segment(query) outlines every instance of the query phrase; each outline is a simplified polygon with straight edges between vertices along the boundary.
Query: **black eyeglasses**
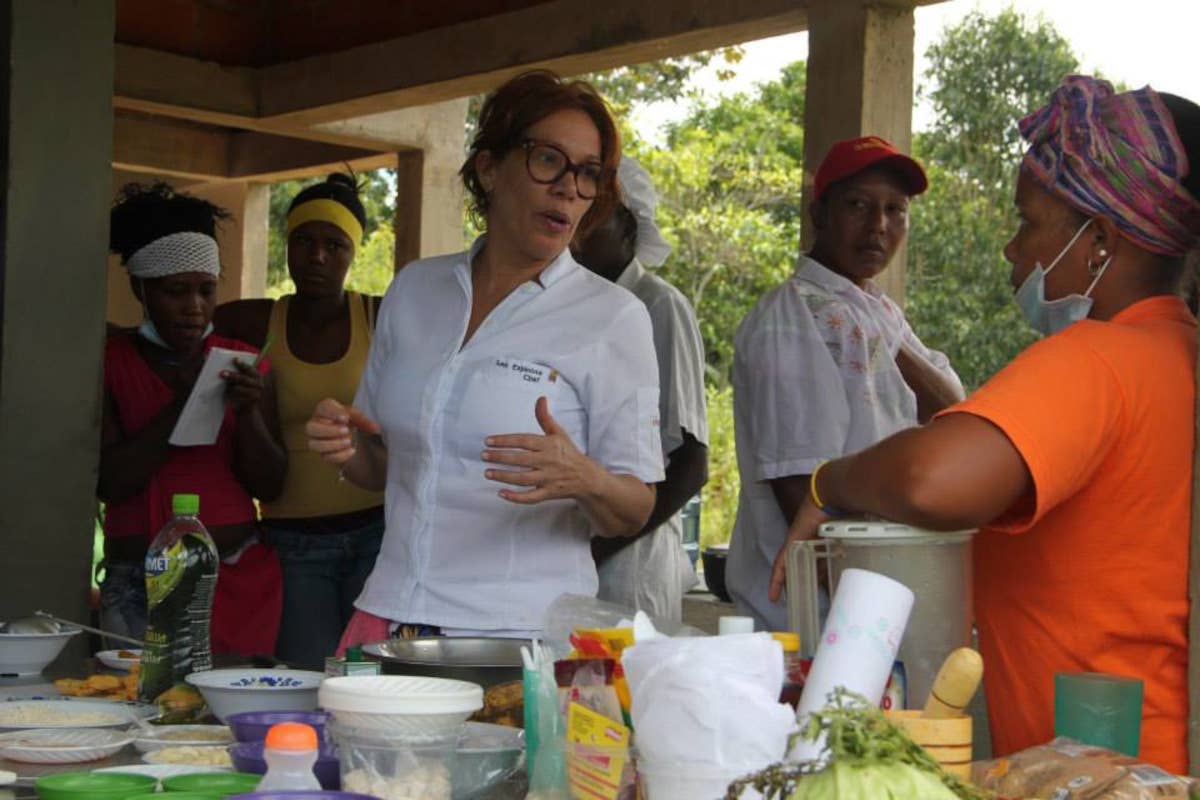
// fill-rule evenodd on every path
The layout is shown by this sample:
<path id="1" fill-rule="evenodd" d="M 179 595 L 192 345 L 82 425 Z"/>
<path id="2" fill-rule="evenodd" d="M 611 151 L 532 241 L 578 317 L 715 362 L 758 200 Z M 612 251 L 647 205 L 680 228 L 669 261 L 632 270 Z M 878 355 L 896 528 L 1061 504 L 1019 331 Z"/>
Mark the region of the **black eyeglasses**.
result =
<path id="1" fill-rule="evenodd" d="M 558 147 L 550 144 L 526 139 L 522 144 L 526 154 L 527 173 L 534 181 L 543 184 L 552 184 L 558 182 L 568 171 L 574 174 L 577 195 L 583 199 L 595 199 L 605 170 L 601 164 L 593 163 L 576 164 Z"/>

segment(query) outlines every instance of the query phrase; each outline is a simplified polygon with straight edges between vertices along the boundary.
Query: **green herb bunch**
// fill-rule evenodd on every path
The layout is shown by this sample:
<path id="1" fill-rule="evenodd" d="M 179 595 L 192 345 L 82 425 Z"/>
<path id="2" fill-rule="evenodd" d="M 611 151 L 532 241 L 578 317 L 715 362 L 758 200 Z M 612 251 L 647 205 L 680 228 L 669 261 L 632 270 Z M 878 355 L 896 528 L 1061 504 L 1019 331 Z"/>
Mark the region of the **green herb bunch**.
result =
<path id="1" fill-rule="evenodd" d="M 821 758 L 814 761 L 775 764 L 730 784 L 724 800 L 739 800 L 743 789 L 754 788 L 767 800 L 783 800 L 791 796 L 803 778 L 819 773 L 832 761 L 858 766 L 874 766 L 903 764 L 933 775 L 961 800 L 990 800 L 993 796 L 943 771 L 934 759 L 899 726 L 888 719 L 879 708 L 861 696 L 839 687 L 831 693 L 827 707 L 810 714 L 803 727 L 789 742 L 789 751 L 796 737 L 815 742 L 824 734 L 825 744 Z"/>

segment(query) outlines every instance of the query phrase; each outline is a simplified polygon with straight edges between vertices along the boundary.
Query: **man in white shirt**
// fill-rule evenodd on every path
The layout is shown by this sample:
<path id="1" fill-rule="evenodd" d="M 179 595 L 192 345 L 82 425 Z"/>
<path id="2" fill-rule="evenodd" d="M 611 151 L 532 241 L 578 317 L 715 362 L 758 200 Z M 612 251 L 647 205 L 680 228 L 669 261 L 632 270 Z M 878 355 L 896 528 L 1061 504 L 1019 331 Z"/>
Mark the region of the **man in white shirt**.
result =
<path id="1" fill-rule="evenodd" d="M 928 181 L 920 165 L 878 136 L 835 143 L 817 170 L 811 210 L 816 236 L 812 251 L 802 256 L 792 277 L 762 298 L 741 324 L 735 338 L 734 389 L 735 434 L 741 485 L 738 511 L 726 572 L 726 584 L 740 611 L 755 618 L 758 629 L 786 630 L 787 607 L 766 597 L 772 566 L 791 521 L 809 489 L 810 474 L 824 461 L 860 450 L 899 430 L 919 424 L 962 397 L 962 386 L 944 354 L 927 349 L 909 327 L 900 308 L 870 281 L 889 265 L 906 238 L 909 199 L 925 190 Z"/>
<path id="2" fill-rule="evenodd" d="M 599 598 L 644 611 L 656 617 L 676 622 L 681 621 L 682 595 L 695 583 L 695 575 L 681 542 L 682 530 L 680 508 L 701 489 L 707 478 L 707 433 L 703 345 L 693 309 L 681 291 L 645 269 L 661 265 L 671 250 L 654 221 L 658 198 L 645 169 L 627 156 L 620 163 L 618 175 L 623 197 L 614 214 L 576 248 L 575 257 L 587 268 L 635 294 L 646 306 L 651 318 L 660 382 L 659 407 L 666 478 L 658 484 L 654 509 L 644 529 L 635 537 L 616 539 L 592 538 L 592 548 L 599 572 Z"/>

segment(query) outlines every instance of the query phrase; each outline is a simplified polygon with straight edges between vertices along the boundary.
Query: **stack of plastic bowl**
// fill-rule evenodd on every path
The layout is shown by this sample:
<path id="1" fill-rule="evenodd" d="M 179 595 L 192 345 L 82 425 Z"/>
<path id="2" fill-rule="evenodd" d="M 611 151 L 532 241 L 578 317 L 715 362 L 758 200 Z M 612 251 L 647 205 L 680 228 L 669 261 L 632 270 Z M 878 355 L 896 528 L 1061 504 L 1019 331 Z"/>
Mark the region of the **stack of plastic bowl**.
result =
<path id="1" fill-rule="evenodd" d="M 265 739 L 270 727 L 278 723 L 295 722 L 309 725 L 316 731 L 320 745 L 317 762 L 314 766 L 314 773 L 323 788 L 333 790 L 340 789 L 340 769 L 336 749 L 324 738 L 329 715 L 321 711 L 264 711 L 260 712 L 243 712 L 230 715 L 227 720 L 238 742 L 229 748 L 231 759 L 237 770 L 262 776 L 266 771 L 266 764 L 263 752 Z"/>
<path id="2" fill-rule="evenodd" d="M 342 786 L 347 790 L 382 796 L 418 796 L 428 800 L 451 800 L 455 754 L 468 717 L 483 706 L 483 687 L 473 683 L 431 677 L 425 676 L 339 676 L 325 680 L 320 691 L 319 704 L 334 717 L 328 732 L 337 745 L 341 767 Z"/>
<path id="3" fill-rule="evenodd" d="M 163 791 L 169 793 L 170 800 L 176 800 L 185 794 L 210 795 L 222 798 L 255 790 L 261 780 L 261 775 L 242 772 L 213 772 L 182 774 L 162 778 Z M 159 795 L 160 800 L 164 799 Z"/>
<path id="4" fill-rule="evenodd" d="M 417 676 L 380 675 L 376 676 L 350 676 L 329 678 L 322 683 L 318 696 L 318 704 L 333 716 L 340 726 L 403 736 L 431 737 L 460 735 L 467 717 L 483 707 L 483 690 L 480 685 L 463 681 Z"/>
<path id="5" fill-rule="evenodd" d="M 148 775 L 117 773 L 70 772 L 44 776 L 37 779 L 35 785 L 40 800 L 125 800 L 132 795 L 153 792 L 157 786 L 157 779 Z"/>
<path id="6" fill-rule="evenodd" d="M 261 742 L 265 740 L 268 731 L 273 725 L 285 722 L 294 722 L 306 724 L 315 730 L 320 741 L 324 742 L 324 730 L 330 716 L 326 711 L 250 711 L 231 714 L 226 721 L 238 742 Z"/>

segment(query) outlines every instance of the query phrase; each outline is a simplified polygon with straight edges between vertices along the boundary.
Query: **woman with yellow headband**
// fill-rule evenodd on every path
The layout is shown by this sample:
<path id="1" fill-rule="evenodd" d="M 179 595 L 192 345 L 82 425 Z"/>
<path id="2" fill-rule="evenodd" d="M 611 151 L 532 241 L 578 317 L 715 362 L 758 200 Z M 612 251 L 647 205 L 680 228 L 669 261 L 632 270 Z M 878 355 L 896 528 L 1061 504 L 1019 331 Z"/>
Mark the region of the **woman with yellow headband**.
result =
<path id="1" fill-rule="evenodd" d="M 283 610 L 276 655 L 297 666 L 318 667 L 333 650 L 353 610 L 352 605 L 374 565 L 384 530 L 382 493 L 369 492 L 333 478 L 319 457 L 307 449 L 304 425 L 318 400 L 331 396 L 348 403 L 352 400 L 365 365 L 379 299 L 345 290 L 346 277 L 363 235 L 366 216 L 352 177 L 334 173 L 324 182 L 305 188 L 290 204 L 287 219 L 287 260 L 296 293 L 277 299 L 239 300 L 219 307 L 214 320 L 217 330 L 261 347 L 269 345 L 278 392 L 279 418 L 290 461 L 282 493 L 262 506 L 264 538 L 277 548 L 283 568 L 284 588 Z"/>

